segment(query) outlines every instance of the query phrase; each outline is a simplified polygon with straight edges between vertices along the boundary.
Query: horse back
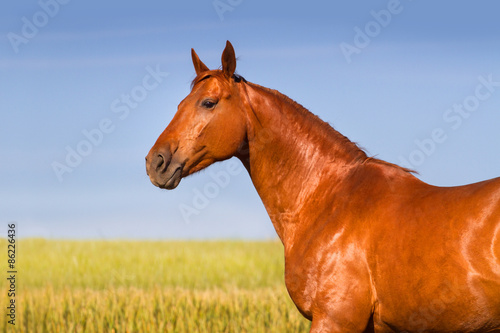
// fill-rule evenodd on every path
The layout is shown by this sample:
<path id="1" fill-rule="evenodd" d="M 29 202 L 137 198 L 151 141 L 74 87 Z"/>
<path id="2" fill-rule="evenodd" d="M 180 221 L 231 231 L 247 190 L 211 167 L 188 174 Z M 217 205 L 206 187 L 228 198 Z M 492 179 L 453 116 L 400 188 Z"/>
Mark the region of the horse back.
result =
<path id="1" fill-rule="evenodd" d="M 411 327 L 417 331 L 473 331 L 477 329 L 496 328 L 500 326 L 500 178 L 457 187 L 438 187 L 429 185 L 410 177 L 403 178 L 378 193 L 387 195 L 385 199 L 380 201 L 371 219 L 370 238 L 368 255 L 377 297 L 375 306 L 379 315 L 396 327 Z"/>

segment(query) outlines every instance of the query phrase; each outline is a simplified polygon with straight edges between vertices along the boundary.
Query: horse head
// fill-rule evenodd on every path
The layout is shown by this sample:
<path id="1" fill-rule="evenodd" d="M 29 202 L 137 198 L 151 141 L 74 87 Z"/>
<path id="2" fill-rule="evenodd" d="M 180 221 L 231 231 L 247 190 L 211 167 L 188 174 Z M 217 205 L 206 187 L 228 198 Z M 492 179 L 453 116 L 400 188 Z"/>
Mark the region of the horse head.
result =
<path id="1" fill-rule="evenodd" d="M 173 189 L 177 187 L 182 178 L 201 170 L 216 162 L 227 159 L 235 155 L 244 144 L 246 139 L 246 120 L 243 103 L 238 85 L 241 81 L 241 77 L 235 76 L 236 62 L 235 52 L 229 40 L 222 54 L 222 69 L 210 70 L 199 58 L 192 48 L 192 59 L 196 73 L 196 77 L 193 81 L 191 92 L 179 105 L 175 115 L 149 152 L 146 158 L 146 169 L 152 183 L 160 188 Z"/>

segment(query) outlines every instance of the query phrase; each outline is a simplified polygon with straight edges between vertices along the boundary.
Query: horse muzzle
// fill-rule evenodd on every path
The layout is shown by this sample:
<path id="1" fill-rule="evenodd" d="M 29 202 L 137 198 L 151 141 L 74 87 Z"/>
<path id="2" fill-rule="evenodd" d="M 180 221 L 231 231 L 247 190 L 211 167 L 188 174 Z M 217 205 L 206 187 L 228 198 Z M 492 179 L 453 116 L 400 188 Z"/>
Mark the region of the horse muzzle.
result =
<path id="1" fill-rule="evenodd" d="M 161 188 L 170 190 L 176 188 L 182 179 L 183 163 L 180 163 L 171 152 L 169 148 L 161 149 L 156 149 L 153 147 L 146 158 L 146 171 L 153 185 Z"/>

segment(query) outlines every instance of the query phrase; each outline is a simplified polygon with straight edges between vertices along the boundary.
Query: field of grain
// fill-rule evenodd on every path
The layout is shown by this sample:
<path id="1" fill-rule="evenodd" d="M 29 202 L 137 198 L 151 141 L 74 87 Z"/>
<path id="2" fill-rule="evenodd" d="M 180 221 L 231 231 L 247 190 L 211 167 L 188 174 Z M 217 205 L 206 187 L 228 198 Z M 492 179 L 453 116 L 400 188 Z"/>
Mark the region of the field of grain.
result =
<path id="1" fill-rule="evenodd" d="M 69 241 L 31 239 L 17 240 L 16 322 L 15 329 L 7 322 L 6 309 L 8 300 L 7 293 L 7 258 L 0 263 L 2 270 L 0 306 L 2 313 L 0 332 L 307 332 L 310 325 L 299 313 L 291 301 L 284 286 L 282 245 L 278 242 L 203 241 Z M 7 242 L 2 240 L 0 246 L 7 254 Z"/>

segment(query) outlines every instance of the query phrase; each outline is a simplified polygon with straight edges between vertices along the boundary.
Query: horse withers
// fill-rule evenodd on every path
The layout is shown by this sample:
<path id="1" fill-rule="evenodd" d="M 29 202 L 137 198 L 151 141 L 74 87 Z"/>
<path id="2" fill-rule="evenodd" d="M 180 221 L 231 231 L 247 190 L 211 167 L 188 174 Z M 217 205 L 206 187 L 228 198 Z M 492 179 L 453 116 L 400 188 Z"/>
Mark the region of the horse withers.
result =
<path id="1" fill-rule="evenodd" d="M 352 142 L 303 107 L 279 92 L 249 82 L 235 74 L 236 60 L 233 46 L 228 41 L 222 56 L 222 70 L 209 70 L 192 49 L 192 58 L 196 73 L 190 94 L 180 103 L 176 114 L 150 151 L 146 159 L 147 172 L 152 183 L 160 188 L 175 189 L 182 178 L 201 170 L 216 162 L 236 156 L 245 166 L 283 244 L 285 259 L 285 282 L 291 298 L 301 313 L 312 322 L 310 332 L 500 332 L 500 178 L 464 186 L 443 188 L 429 185 L 416 178 L 410 170 L 368 156 Z"/>

